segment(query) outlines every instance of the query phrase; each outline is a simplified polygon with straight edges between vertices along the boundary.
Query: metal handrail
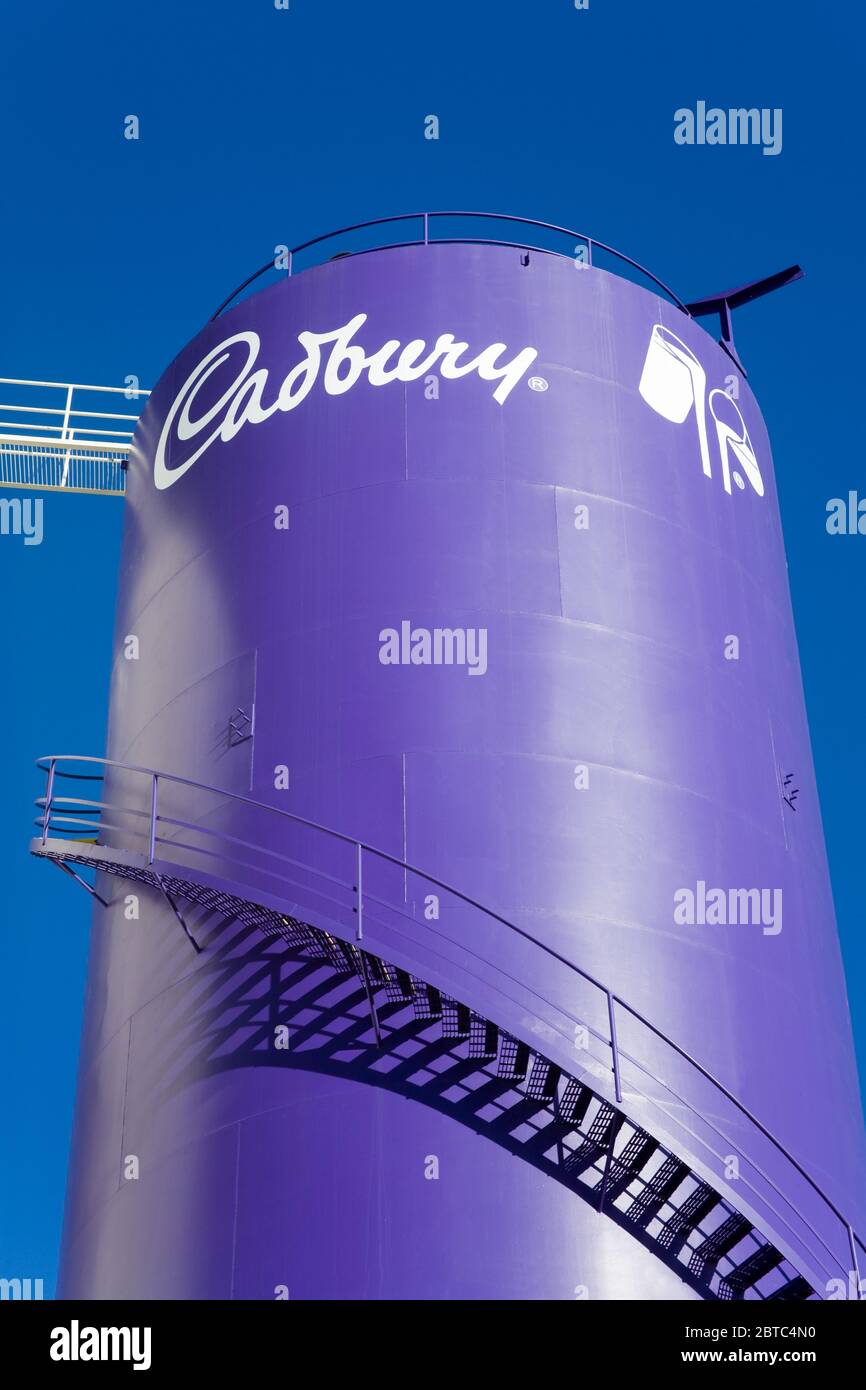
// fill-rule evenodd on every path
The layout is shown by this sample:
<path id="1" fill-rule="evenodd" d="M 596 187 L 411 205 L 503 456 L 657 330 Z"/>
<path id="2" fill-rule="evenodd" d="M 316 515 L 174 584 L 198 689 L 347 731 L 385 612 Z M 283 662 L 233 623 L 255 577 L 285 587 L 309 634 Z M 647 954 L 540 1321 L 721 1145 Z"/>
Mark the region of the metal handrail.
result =
<path id="1" fill-rule="evenodd" d="M 431 221 L 438 218 L 473 218 L 518 224 L 569 237 L 585 244 L 587 248 L 587 265 L 592 266 L 593 248 L 610 255 L 643 275 L 667 295 L 682 312 L 692 317 L 689 309 L 665 283 L 635 260 L 601 241 L 569 228 L 535 219 L 499 213 L 446 210 L 391 215 L 354 224 L 321 234 L 285 251 L 278 257 L 273 257 L 244 280 L 221 304 L 211 317 L 212 322 L 253 282 L 272 269 L 278 269 L 277 260 L 286 259 L 287 278 L 292 277 L 294 259 L 301 253 L 328 240 L 373 227 L 390 225 L 399 222 L 422 221 L 423 236 L 375 246 L 348 253 L 358 255 L 377 250 L 393 249 L 404 246 L 438 244 L 480 244 L 504 246 L 556 255 L 566 254 L 532 242 L 503 240 L 479 237 L 446 236 L 442 237 L 431 236 Z"/>
<path id="2" fill-rule="evenodd" d="M 135 414 L 79 409 L 75 405 L 75 393 L 93 393 L 123 395 L 126 401 L 149 396 L 151 391 L 142 388 L 118 387 L 72 383 L 65 383 L 0 377 L 0 386 L 7 386 L 59 391 L 64 393 L 63 405 L 49 406 L 27 402 L 0 402 L 0 412 L 6 411 L 27 416 L 20 426 L 12 421 L 0 421 L 0 429 L 21 431 L 9 437 L 14 439 L 31 438 L 34 430 L 51 435 L 44 443 L 70 444 L 76 447 L 119 447 L 115 445 L 105 446 L 104 437 L 118 438 L 129 444 L 139 417 Z M 73 424 L 77 421 L 121 421 L 129 424 L 129 430 L 118 430 L 98 425 Z M 32 416 L 60 418 L 57 423 L 33 420 Z"/>
<path id="3" fill-rule="evenodd" d="M 149 824 L 149 862 L 154 863 L 158 843 L 172 844 L 158 835 L 157 822 L 206 833 L 208 828 L 159 815 L 159 781 L 185 786 L 264 811 L 320 833 L 355 850 L 356 882 L 352 889 L 357 896 L 356 939 L 363 940 L 363 857 L 365 853 L 424 880 L 514 933 L 594 987 L 606 999 L 610 1032 L 610 1040 L 589 1029 L 611 1052 L 615 1096 L 618 1103 L 622 1102 L 621 1058 L 625 1058 L 697 1116 L 701 1122 L 725 1139 L 714 1123 L 618 1045 L 615 1010 L 619 1008 L 644 1027 L 711 1084 L 763 1136 L 806 1182 L 845 1231 L 860 1299 L 860 1269 L 857 1246 L 866 1252 L 866 1246 L 851 1224 L 805 1168 L 749 1108 L 693 1056 L 632 1005 L 596 977 L 523 928 L 448 883 L 379 848 L 320 823 L 256 799 L 173 774 L 111 759 L 82 755 L 44 755 L 35 764 L 47 775 L 45 796 L 35 801 L 44 811 L 36 824 L 41 828 L 41 843 L 46 844 L 51 825 L 75 819 L 58 813 L 52 821 L 53 804 L 112 809 L 109 803 L 88 803 L 54 792 L 57 776 L 73 780 L 104 781 L 103 775 L 69 772 L 58 768 L 59 763 L 88 764 L 139 774 L 151 780 L 150 812 L 120 807 L 120 812 L 146 816 Z M 793 1210 L 793 1204 L 753 1159 L 743 1154 L 755 1170 Z M 836 1260 L 823 1238 L 800 1213 L 804 1225 Z M 312 866 L 298 866 L 322 874 Z M 95 823 L 79 822 L 93 829 Z"/>
<path id="4" fill-rule="evenodd" d="M 122 494 L 124 490 L 124 472 L 139 415 L 136 402 L 151 395 L 147 389 L 0 377 L 0 388 L 9 387 L 11 391 L 0 390 L 4 399 L 0 403 L 0 481 L 5 486 Z M 91 408 L 96 402 L 81 399 L 97 394 L 122 395 L 136 413 Z M 54 405 L 42 404 L 46 392 L 60 393 Z M 22 399 L 7 400 L 9 393 Z M 119 423 L 129 428 L 115 428 Z"/>

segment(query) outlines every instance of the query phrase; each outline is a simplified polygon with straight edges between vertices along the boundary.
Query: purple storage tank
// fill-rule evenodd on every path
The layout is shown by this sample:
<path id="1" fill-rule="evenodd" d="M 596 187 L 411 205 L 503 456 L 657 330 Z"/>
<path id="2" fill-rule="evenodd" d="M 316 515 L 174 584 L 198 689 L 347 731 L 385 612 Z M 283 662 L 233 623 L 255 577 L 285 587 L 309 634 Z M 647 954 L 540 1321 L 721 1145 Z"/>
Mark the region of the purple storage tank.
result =
<path id="1" fill-rule="evenodd" d="M 734 359 L 676 304 L 612 272 L 508 245 L 428 244 L 365 251 L 284 278 L 213 319 L 168 367 L 144 410 L 130 457 L 107 754 L 112 763 L 56 760 L 40 853 L 99 870 L 60 1286 L 65 1298 L 658 1299 L 851 1296 L 863 1254 L 866 1158 L 847 1003 L 811 757 L 770 446 L 757 404 Z"/>

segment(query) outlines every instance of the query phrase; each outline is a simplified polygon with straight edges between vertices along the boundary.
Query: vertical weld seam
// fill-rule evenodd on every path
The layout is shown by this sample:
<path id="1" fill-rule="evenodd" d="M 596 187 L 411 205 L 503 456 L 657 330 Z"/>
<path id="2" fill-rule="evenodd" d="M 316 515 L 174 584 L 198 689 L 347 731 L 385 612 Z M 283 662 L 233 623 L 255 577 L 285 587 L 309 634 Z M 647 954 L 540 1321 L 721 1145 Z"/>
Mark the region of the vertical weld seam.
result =
<path id="1" fill-rule="evenodd" d="M 121 1149 L 120 1162 L 116 1190 L 120 1192 L 123 1180 L 123 1166 L 125 1143 L 125 1131 L 127 1112 L 127 1107 L 129 1076 L 129 1068 L 131 1049 L 131 1037 L 134 1014 L 127 1020 L 127 1050 L 124 1080 L 124 1089 L 121 1128 Z"/>
<path id="2" fill-rule="evenodd" d="M 230 1301 L 234 1299 L 238 1220 L 238 1204 L 240 1161 L 241 1122 L 238 1121 L 235 1160 L 235 1174 L 232 1243 L 230 1292 L 229 1297 Z"/>
<path id="3" fill-rule="evenodd" d="M 406 777 L 406 754 L 404 750 L 401 754 L 401 769 L 402 785 L 401 789 L 402 801 L 402 855 L 404 864 L 408 863 L 407 828 Z M 403 874 L 404 884 L 404 903 L 408 901 L 408 870 L 404 868 Z"/>
<path id="4" fill-rule="evenodd" d="M 561 560 L 560 537 L 557 500 L 558 487 L 554 485 L 552 490 L 553 498 L 554 522 L 554 530 L 556 542 L 557 569 L 558 587 L 560 610 L 560 616 L 564 618 L 564 611 L 562 587 L 562 573 Z"/>
<path id="5" fill-rule="evenodd" d="M 786 851 L 790 850 L 787 836 L 787 829 L 785 821 L 784 803 L 779 780 L 780 770 L 775 744 L 771 712 L 768 709 L 768 723 L 770 735 L 774 782 L 779 809 L 783 832 L 783 837 Z"/>

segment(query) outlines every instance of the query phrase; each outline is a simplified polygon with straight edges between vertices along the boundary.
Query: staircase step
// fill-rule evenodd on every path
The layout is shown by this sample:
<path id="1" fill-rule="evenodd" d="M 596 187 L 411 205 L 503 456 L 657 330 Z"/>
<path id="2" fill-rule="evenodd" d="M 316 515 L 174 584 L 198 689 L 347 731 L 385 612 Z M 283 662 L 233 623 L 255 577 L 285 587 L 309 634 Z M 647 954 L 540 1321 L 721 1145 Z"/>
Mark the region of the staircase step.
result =
<path id="1" fill-rule="evenodd" d="M 625 1212 L 626 1218 L 641 1228 L 645 1228 L 658 1213 L 689 1173 L 689 1166 L 672 1156 L 668 1156 Z"/>
<path id="2" fill-rule="evenodd" d="M 364 952 L 363 955 L 366 962 L 367 973 L 370 984 L 376 988 L 387 987 L 389 980 L 387 965 L 379 957 Z"/>
<path id="3" fill-rule="evenodd" d="M 441 1019 L 443 1010 L 442 997 L 440 991 L 435 987 L 426 983 L 417 977 L 411 976 L 414 992 L 412 1002 L 416 1018 L 423 1021 Z"/>
<path id="4" fill-rule="evenodd" d="M 411 974 L 399 968 L 388 966 L 388 982 L 386 986 L 386 992 L 388 1000 L 395 1003 L 408 1003 L 414 999 L 414 991 Z"/>
<path id="5" fill-rule="evenodd" d="M 622 1194 L 637 1177 L 658 1149 L 658 1142 L 642 1130 L 638 1129 L 629 1138 L 621 1152 L 612 1158 L 609 1172 L 606 1199 L 612 1201 Z"/>
<path id="6" fill-rule="evenodd" d="M 719 1299 L 724 1300 L 741 1299 L 744 1292 L 781 1263 L 783 1257 L 779 1251 L 769 1243 L 755 1251 L 752 1255 L 723 1278 L 719 1287 Z"/>
<path id="7" fill-rule="evenodd" d="M 767 1301 L 796 1301 L 808 1299 L 814 1291 L 806 1279 L 799 1275 L 767 1296 Z"/>
<path id="8" fill-rule="evenodd" d="M 561 1074 L 560 1068 L 539 1056 L 535 1056 L 525 1091 L 526 1096 L 531 1099 L 544 1100 L 551 1100 L 556 1093 L 557 1087 Z"/>
<path id="9" fill-rule="evenodd" d="M 319 959 L 328 959 L 328 954 L 323 941 L 321 932 L 292 917 L 281 916 L 278 929 L 279 935 L 293 946 L 303 950 L 312 957 Z"/>
<path id="10" fill-rule="evenodd" d="M 497 1025 L 477 1015 L 473 1014 L 471 1018 L 469 1046 L 469 1058 L 475 1060 L 493 1060 L 498 1054 L 499 1031 Z"/>
<path id="11" fill-rule="evenodd" d="M 734 1212 L 692 1252 L 689 1262 L 688 1270 L 699 1278 L 703 1278 L 714 1269 L 719 1259 L 737 1245 L 752 1228 L 750 1222 L 744 1217 Z"/>
<path id="12" fill-rule="evenodd" d="M 352 973 L 360 970 L 360 962 L 355 948 L 327 933 L 320 933 L 322 942 L 327 958 L 335 970 L 339 973 Z"/>
<path id="13" fill-rule="evenodd" d="M 520 1080 L 526 1077 L 530 1056 L 529 1046 L 507 1033 L 501 1033 L 497 1072 L 498 1078 Z"/>
<path id="14" fill-rule="evenodd" d="M 467 1006 L 447 996 L 442 996 L 442 1032 L 444 1037 L 454 1039 L 466 1039 L 470 1037 L 471 1029 L 471 1011 Z"/>
<path id="15" fill-rule="evenodd" d="M 560 1102 L 559 1111 L 561 1120 L 578 1130 L 582 1123 L 593 1097 L 593 1092 L 581 1083 L 574 1079 L 569 1079 Z"/>
<path id="16" fill-rule="evenodd" d="M 569 1176 L 576 1177 L 589 1168 L 603 1155 L 607 1153 L 612 1139 L 622 1121 L 622 1117 L 608 1102 L 600 1102 L 598 1110 L 591 1123 L 585 1138 L 564 1160 L 563 1169 Z"/>
<path id="17" fill-rule="evenodd" d="M 665 1227 L 659 1237 L 659 1243 L 664 1250 L 677 1251 L 691 1234 L 721 1201 L 721 1196 L 703 1182 L 699 1184 L 665 1223 Z"/>

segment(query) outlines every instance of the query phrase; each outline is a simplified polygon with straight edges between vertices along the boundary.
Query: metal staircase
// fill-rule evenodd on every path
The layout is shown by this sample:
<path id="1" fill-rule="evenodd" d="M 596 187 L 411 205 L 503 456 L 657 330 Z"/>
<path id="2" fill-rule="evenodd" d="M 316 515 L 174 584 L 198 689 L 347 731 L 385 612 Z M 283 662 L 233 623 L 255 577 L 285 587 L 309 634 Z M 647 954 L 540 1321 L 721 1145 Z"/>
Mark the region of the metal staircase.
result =
<path id="1" fill-rule="evenodd" d="M 410 1069 L 419 1099 L 447 1110 L 541 1168 L 633 1234 L 707 1299 L 824 1299 L 830 1280 L 858 1281 L 863 1243 L 803 1167 L 723 1085 L 619 997 L 518 927 L 402 861 L 279 809 L 167 774 L 99 759 L 58 756 L 39 761 L 47 777 L 32 853 L 56 863 L 102 901 L 100 892 L 79 873 L 85 867 L 148 885 L 164 895 L 198 951 L 190 915 L 201 908 L 282 942 L 293 958 L 359 986 L 368 1022 L 354 1032 L 351 1074 L 375 1084 L 397 1085 Z M 466 933 L 458 940 L 417 909 L 432 892 L 466 908 L 477 927 L 497 924 L 567 970 L 573 997 L 580 982 L 602 993 L 609 1025 L 606 1036 L 596 1027 L 591 1007 L 583 1018 L 475 953 Z M 645 1025 L 656 1045 L 664 1041 L 678 1086 L 633 1054 L 636 1020 Z M 309 1051 L 316 1029 L 303 1027 L 304 1048 L 295 1065 L 340 1069 L 349 1065 L 329 1040 Z M 280 819 L 286 854 L 238 837 L 238 815 L 246 828 Z M 798 1209 L 798 1192 L 819 1197 L 826 1220 L 818 1230 Z M 769 1151 L 787 1163 L 786 1193 L 766 1174 Z M 424 1067 L 423 1050 L 408 1061 L 400 1050 L 408 1036 L 436 1056 L 436 1067 Z M 351 861 L 347 880 L 321 852 L 323 842 Z M 710 1114 L 694 1099 L 709 1082 L 715 1090 Z M 724 1166 L 733 1152 L 741 1165 L 738 1182 L 726 1180 Z M 574 1026 L 584 1027 L 592 1046 L 575 1052 Z M 396 1067 L 383 1075 L 381 1059 L 391 1052 Z M 447 985 L 452 978 L 462 979 L 461 999 Z M 496 1002 L 496 1015 L 479 1007 L 481 999 Z M 312 993 L 299 1015 L 316 1012 Z M 723 1128 L 722 1101 L 731 1107 Z M 617 1037 L 626 1024 L 628 1047 Z M 684 1084 L 693 1067 L 695 1088 Z"/>

